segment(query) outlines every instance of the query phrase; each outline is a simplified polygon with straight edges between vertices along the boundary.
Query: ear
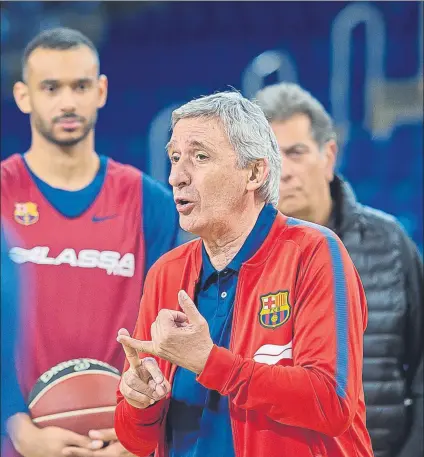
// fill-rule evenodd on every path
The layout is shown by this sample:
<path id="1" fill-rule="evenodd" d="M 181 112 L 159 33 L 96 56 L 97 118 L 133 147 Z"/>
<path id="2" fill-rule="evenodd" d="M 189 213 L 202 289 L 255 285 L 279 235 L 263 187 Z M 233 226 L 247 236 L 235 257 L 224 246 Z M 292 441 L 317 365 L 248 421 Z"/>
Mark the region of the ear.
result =
<path id="1" fill-rule="evenodd" d="M 248 176 L 248 180 L 246 190 L 250 191 L 254 191 L 260 188 L 264 183 L 268 176 L 269 172 L 269 164 L 267 159 L 260 159 L 252 163 L 249 169 Z"/>
<path id="2" fill-rule="evenodd" d="M 328 182 L 333 181 L 334 177 L 334 173 L 337 160 L 338 152 L 338 148 L 337 144 L 335 140 L 331 140 L 326 143 L 324 151 L 325 159 L 325 176 Z"/>
<path id="3" fill-rule="evenodd" d="M 16 103 L 21 112 L 25 114 L 30 114 L 32 109 L 31 108 L 30 98 L 29 94 L 28 87 L 24 82 L 19 81 L 14 84 L 13 91 L 13 95 Z"/>
<path id="4" fill-rule="evenodd" d="M 108 91 L 108 80 L 106 76 L 102 74 L 102 75 L 99 76 L 99 83 L 98 87 L 99 93 L 99 100 L 98 105 L 97 105 L 99 109 L 104 107 L 106 103 L 107 99 Z"/>

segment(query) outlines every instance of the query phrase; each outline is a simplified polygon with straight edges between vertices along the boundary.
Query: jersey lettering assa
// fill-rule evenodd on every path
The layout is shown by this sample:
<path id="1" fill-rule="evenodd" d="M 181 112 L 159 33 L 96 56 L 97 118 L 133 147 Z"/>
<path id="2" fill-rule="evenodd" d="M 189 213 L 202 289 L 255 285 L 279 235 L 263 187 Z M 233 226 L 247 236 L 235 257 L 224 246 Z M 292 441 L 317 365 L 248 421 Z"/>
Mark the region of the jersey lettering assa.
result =
<path id="1" fill-rule="evenodd" d="M 20 155 L 15 155 L 3 162 L 1 168 L 1 204 L 2 222 L 13 229 L 19 242 L 9 241 L 9 256 L 21 269 L 25 270 L 23 290 L 23 328 L 25 333 L 22 337 L 24 366 L 19 368 L 19 377 L 26 396 L 40 375 L 59 363 L 72 359 L 89 358 L 100 360 L 122 370 L 124 355 L 121 347 L 116 341 L 117 332 L 122 326 L 132 331 L 136 321 L 143 283 L 145 260 L 142 213 L 142 175 L 140 171 L 108 159 L 102 187 L 93 203 L 78 217 L 66 217 L 53 206 L 41 192 Z"/>
<path id="2" fill-rule="evenodd" d="M 9 254 L 10 258 L 16 263 L 20 264 L 30 262 L 41 265 L 60 265 L 67 264 L 73 267 L 90 268 L 98 268 L 102 269 L 109 275 L 115 275 L 127 277 L 133 277 L 135 272 L 135 258 L 133 253 L 127 253 L 121 256 L 120 252 L 110 251 L 101 251 L 90 249 L 84 249 L 78 252 L 71 248 L 66 248 L 56 257 L 49 257 L 50 248 L 46 246 L 37 246 L 31 249 L 27 249 L 16 247 L 10 249 Z"/>

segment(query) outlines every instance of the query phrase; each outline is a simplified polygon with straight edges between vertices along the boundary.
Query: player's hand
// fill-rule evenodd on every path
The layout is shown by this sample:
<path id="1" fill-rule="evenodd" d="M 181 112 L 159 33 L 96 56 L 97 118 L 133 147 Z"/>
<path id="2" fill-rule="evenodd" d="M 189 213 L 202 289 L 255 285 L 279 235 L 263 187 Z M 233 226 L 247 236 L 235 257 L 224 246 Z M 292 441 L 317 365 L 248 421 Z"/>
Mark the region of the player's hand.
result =
<path id="1" fill-rule="evenodd" d="M 118 340 L 122 345 L 126 355 L 129 364 L 129 368 L 122 376 L 119 388 L 128 403 L 133 406 L 140 409 L 145 409 L 159 400 L 165 397 L 170 391 L 170 385 L 163 375 L 157 364 L 156 360 L 149 357 L 141 359 L 135 349 L 123 342 L 119 341 L 119 338 L 128 338 L 131 340 L 129 333 L 125 328 L 118 331 Z"/>
<path id="2" fill-rule="evenodd" d="M 73 449 L 79 449 L 85 453 L 77 454 L 83 457 L 92 455 L 91 446 L 93 441 L 87 436 L 83 436 L 67 430 L 56 427 L 39 428 L 33 424 L 30 417 L 25 414 L 18 414 L 10 419 L 10 426 L 8 423 L 8 430 L 13 444 L 16 450 L 24 457 L 58 457 L 66 454 L 63 453 L 65 449 L 73 446 Z"/>
<path id="3" fill-rule="evenodd" d="M 79 447 L 75 445 L 69 445 L 63 449 L 61 453 L 56 456 L 77 457 L 94 457 L 96 450 L 101 448 L 103 445 L 102 441 L 94 442 L 88 437 L 83 437 L 89 439 L 90 443 L 87 447 Z"/>
<path id="4" fill-rule="evenodd" d="M 134 455 L 128 452 L 117 439 L 117 437 L 114 427 L 109 429 L 97 430 L 93 430 L 89 432 L 89 436 L 93 441 L 93 443 L 97 443 L 101 442 L 102 446 L 106 444 L 106 446 L 101 449 L 97 450 L 93 452 L 93 457 L 134 457 Z"/>
<path id="5" fill-rule="evenodd" d="M 209 328 L 206 320 L 200 313 L 194 303 L 185 291 L 181 290 L 178 295 L 178 301 L 184 313 L 165 309 L 161 310 L 151 328 L 152 341 L 141 341 L 122 334 L 118 336 L 118 341 L 127 347 L 133 348 L 133 350 L 154 355 L 159 357 L 179 366 L 187 369 L 197 374 L 201 373 L 205 365 L 213 346 L 213 342 L 210 336 Z"/>

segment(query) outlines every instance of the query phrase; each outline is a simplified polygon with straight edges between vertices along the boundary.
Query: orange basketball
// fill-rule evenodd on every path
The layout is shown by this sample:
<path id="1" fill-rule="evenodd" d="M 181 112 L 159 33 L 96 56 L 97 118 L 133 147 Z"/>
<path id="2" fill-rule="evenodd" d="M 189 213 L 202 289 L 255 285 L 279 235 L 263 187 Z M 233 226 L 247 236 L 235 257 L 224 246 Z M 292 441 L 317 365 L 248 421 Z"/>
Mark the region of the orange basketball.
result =
<path id="1" fill-rule="evenodd" d="M 75 359 L 60 363 L 40 376 L 30 394 L 28 399 L 30 413 L 34 423 L 40 427 L 55 426 L 70 430 L 86 436 L 91 429 L 99 429 L 112 428 L 114 423 L 114 414 L 116 403 L 116 392 L 120 378 L 120 374 L 118 370 L 106 363 L 92 359 L 85 358 L 83 359 Z"/>

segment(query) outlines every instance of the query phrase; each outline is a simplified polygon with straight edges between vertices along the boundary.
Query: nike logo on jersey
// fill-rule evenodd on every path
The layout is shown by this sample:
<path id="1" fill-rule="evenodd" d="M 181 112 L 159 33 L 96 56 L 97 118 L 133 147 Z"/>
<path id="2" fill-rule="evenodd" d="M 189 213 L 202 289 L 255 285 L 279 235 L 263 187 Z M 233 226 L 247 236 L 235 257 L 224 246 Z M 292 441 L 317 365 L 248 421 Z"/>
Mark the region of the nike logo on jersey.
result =
<path id="1" fill-rule="evenodd" d="M 93 216 L 92 218 L 92 222 L 100 222 L 116 218 L 117 216 L 117 214 L 113 214 L 115 215 L 101 216 Z"/>
<path id="2" fill-rule="evenodd" d="M 37 246 L 31 249 L 16 247 L 10 248 L 9 255 L 11 260 L 18 264 L 22 264 L 28 262 L 40 265 L 46 265 L 57 266 L 66 264 L 72 267 L 89 268 L 97 268 L 105 270 L 108 275 L 114 275 L 126 277 L 133 277 L 135 272 L 135 257 L 133 253 L 126 253 L 122 255 L 118 252 L 114 251 L 100 251 L 92 249 L 85 249 L 78 252 L 71 248 L 66 248 L 55 257 L 49 255 L 50 248 L 45 246 Z"/>

